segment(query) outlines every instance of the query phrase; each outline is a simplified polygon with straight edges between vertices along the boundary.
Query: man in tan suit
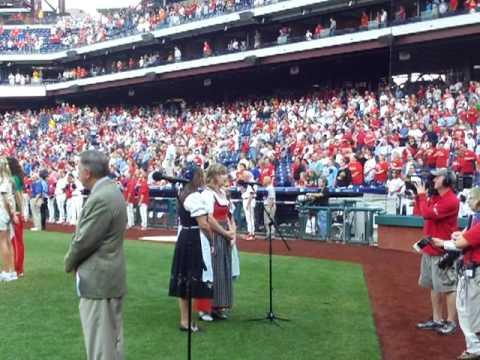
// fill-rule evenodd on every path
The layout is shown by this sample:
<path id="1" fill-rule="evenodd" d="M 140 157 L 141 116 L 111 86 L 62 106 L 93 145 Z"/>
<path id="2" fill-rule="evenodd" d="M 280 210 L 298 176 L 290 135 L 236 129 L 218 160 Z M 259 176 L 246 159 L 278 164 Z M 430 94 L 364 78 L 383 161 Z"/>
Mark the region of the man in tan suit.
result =
<path id="1" fill-rule="evenodd" d="M 65 259 L 65 272 L 75 272 L 77 292 L 80 299 L 80 314 L 88 360 L 120 360 L 124 359 L 123 350 L 123 314 L 122 301 L 126 291 L 126 269 L 123 245 L 123 239 L 127 221 L 126 206 L 124 198 L 117 185 L 107 177 L 109 160 L 107 156 L 100 152 L 93 150 L 83 152 L 80 156 L 79 169 L 79 177 L 84 187 L 91 191 L 82 211 L 75 232 Z"/>

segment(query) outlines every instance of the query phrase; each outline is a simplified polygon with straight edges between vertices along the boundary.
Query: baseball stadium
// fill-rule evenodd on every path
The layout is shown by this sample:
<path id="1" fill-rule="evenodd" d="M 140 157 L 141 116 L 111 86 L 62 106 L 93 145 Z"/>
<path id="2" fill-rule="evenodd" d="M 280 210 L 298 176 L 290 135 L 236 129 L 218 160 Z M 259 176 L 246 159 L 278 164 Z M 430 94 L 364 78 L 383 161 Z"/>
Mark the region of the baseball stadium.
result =
<path id="1" fill-rule="evenodd" d="M 480 359 L 480 239 L 480 17 L 478 0 L 100 0 L 0 0 L 0 315 L 3 339 L 0 343 L 0 360 L 298 359 L 415 360 Z"/>

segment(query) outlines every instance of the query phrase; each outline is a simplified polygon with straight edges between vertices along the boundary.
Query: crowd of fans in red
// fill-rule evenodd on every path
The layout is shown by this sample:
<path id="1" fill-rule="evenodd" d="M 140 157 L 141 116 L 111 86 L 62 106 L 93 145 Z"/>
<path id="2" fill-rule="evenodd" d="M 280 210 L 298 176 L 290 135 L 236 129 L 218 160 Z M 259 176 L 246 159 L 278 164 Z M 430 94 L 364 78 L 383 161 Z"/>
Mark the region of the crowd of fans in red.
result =
<path id="1" fill-rule="evenodd" d="M 407 92 L 400 89 L 389 91 L 381 88 L 377 91 L 327 90 L 297 98 L 269 98 L 212 105 L 199 104 L 171 110 L 162 106 L 126 108 L 119 106 L 102 109 L 64 104 L 54 108 L 37 111 L 9 112 L 0 115 L 3 126 L 0 130 L 0 153 L 19 157 L 27 175 L 45 169 L 54 172 L 62 169 L 75 174 L 76 155 L 92 146 L 110 153 L 112 173 L 119 178 L 132 173 L 137 168 L 146 169 L 147 174 L 159 168 L 174 176 L 184 163 L 192 160 L 204 164 L 220 161 L 229 166 L 233 177 L 245 168 L 255 178 L 273 176 L 277 185 L 315 186 L 321 177 L 325 178 L 330 186 L 338 186 L 383 184 L 397 171 L 403 176 L 437 167 L 450 167 L 463 175 L 475 175 L 480 161 L 477 126 L 480 106 L 480 82 L 471 82 L 467 84 L 458 83 L 447 86 L 442 84 L 420 86 L 418 90 Z"/>
<path id="2" fill-rule="evenodd" d="M 104 11 L 98 16 L 89 15 L 81 17 L 68 16 L 59 18 L 55 25 L 48 30 L 48 32 L 16 28 L 12 30 L 5 30 L 0 26 L 0 50 L 13 51 L 51 50 L 65 47 L 69 48 L 92 44 L 111 39 L 116 37 L 151 31 L 163 26 L 175 26 L 191 21 L 197 20 L 254 7 L 280 2 L 282 0 L 195 0 L 190 2 L 182 1 L 169 4 L 165 7 L 161 7 L 151 4 L 147 1 L 143 2 L 141 6 Z"/>

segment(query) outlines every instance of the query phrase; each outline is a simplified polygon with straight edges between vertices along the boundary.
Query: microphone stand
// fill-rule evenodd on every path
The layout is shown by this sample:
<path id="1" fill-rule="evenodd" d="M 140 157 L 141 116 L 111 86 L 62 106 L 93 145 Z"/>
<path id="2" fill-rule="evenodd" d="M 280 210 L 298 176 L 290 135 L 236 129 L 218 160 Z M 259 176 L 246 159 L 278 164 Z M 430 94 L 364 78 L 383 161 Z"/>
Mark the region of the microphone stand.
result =
<path id="1" fill-rule="evenodd" d="M 273 307 L 273 258 L 272 235 L 272 227 L 280 237 L 288 251 L 291 251 L 291 249 L 280 230 L 278 225 L 268 212 L 265 206 L 263 206 L 263 210 L 266 215 L 268 219 L 268 224 L 264 224 L 269 228 L 268 240 L 269 248 L 269 309 L 265 317 L 261 318 L 250 319 L 249 321 L 262 321 L 266 320 L 280 327 L 279 321 L 290 321 L 289 319 L 280 317 L 275 314 Z M 253 188 L 253 184 L 249 184 L 252 188 Z"/>
<path id="2" fill-rule="evenodd" d="M 192 359 L 192 292 L 192 259 L 191 255 L 193 246 L 191 237 L 188 238 L 187 245 L 188 271 L 187 272 L 187 292 L 188 314 L 188 325 L 187 348 L 187 359 L 190 360 Z M 176 193 L 177 200 L 180 204 L 178 193 L 182 186 L 182 181 L 170 181 Z M 179 205 L 183 207 L 183 203 Z"/>

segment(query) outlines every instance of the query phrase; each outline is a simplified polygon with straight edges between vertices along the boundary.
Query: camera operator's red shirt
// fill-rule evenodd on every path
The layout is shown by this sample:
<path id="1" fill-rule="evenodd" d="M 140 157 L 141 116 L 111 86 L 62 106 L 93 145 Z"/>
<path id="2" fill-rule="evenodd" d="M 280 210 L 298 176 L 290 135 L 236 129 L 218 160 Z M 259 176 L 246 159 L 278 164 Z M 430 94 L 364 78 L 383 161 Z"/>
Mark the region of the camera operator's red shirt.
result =
<path id="1" fill-rule="evenodd" d="M 450 189 L 442 195 L 434 196 L 428 200 L 425 194 L 420 194 L 418 197 L 418 202 L 421 214 L 425 221 L 424 232 L 425 235 L 439 238 L 445 240 L 450 240 L 452 233 L 458 229 L 458 223 L 459 201 L 457 197 L 453 191 Z M 438 256 L 443 254 L 445 251 L 430 244 L 425 247 L 421 250 L 425 253 L 432 256 Z"/>
<path id="2" fill-rule="evenodd" d="M 473 263 L 474 264 L 480 265 L 480 223 L 476 223 L 478 224 L 473 225 L 470 229 L 463 234 L 464 237 L 470 245 L 463 251 L 463 256 L 464 256 L 463 260 L 465 267 Z"/>

